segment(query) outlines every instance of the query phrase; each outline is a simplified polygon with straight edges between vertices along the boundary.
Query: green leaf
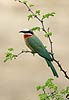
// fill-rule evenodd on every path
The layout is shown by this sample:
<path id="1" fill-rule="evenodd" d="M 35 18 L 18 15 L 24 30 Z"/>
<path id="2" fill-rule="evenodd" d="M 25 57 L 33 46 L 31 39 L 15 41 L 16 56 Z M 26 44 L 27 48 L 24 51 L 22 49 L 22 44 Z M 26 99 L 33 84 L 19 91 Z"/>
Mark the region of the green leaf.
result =
<path id="1" fill-rule="evenodd" d="M 41 86 L 38 86 L 36 87 L 37 91 L 41 89 Z"/>
<path id="2" fill-rule="evenodd" d="M 28 22 L 32 17 L 33 19 L 33 15 L 31 14 L 29 15 L 28 16 Z"/>
<path id="3" fill-rule="evenodd" d="M 49 18 L 50 16 L 54 16 L 55 14 L 55 12 L 51 12 L 53 13 L 48 13 L 43 15 L 42 19 Z"/>
<path id="4" fill-rule="evenodd" d="M 42 85 L 41 88 L 43 90 L 45 90 L 46 86 L 47 85 Z"/>
<path id="5" fill-rule="evenodd" d="M 29 7 L 33 7 L 35 5 L 31 4 L 30 3 Z"/>
<path id="6" fill-rule="evenodd" d="M 62 89 L 61 92 L 61 94 L 66 94 L 66 90 L 64 89 Z"/>
<path id="7" fill-rule="evenodd" d="M 62 89 L 61 93 L 64 94 L 69 94 L 69 86 L 67 86 L 66 89 Z"/>
<path id="8" fill-rule="evenodd" d="M 58 91 L 58 93 L 56 95 L 55 100 L 65 100 L 62 94 Z"/>
<path id="9" fill-rule="evenodd" d="M 4 59 L 4 62 L 6 62 L 10 59 L 8 57 Z"/>
<path id="10" fill-rule="evenodd" d="M 8 52 L 6 53 L 6 57 L 8 57 L 13 53 Z"/>
<path id="11" fill-rule="evenodd" d="M 58 86 L 57 88 L 57 85 L 52 82 L 54 80 L 51 78 L 47 80 L 45 84 L 48 88 L 55 90 L 57 90 Z"/>
<path id="12" fill-rule="evenodd" d="M 38 15 L 40 15 L 40 10 L 36 10 L 35 14 L 36 13 Z"/>
<path id="13" fill-rule="evenodd" d="M 23 0 L 20 1 L 23 2 L 25 4 L 29 1 Z"/>
<path id="14" fill-rule="evenodd" d="M 16 57 L 17 56 L 13 54 L 14 49 L 12 48 L 8 48 L 8 50 L 5 57 L 4 62 L 7 62 L 9 60 L 15 59 Z"/>
<path id="15" fill-rule="evenodd" d="M 40 31 L 40 27 L 34 27 L 30 30 L 35 31 L 37 31 L 35 30 Z"/>
<path id="16" fill-rule="evenodd" d="M 47 37 L 52 36 L 53 33 L 51 32 L 47 32 L 47 34 L 46 32 L 44 36 Z"/>
<path id="17" fill-rule="evenodd" d="M 69 93 L 69 86 L 67 86 L 66 89 L 66 93 Z"/>
<path id="18" fill-rule="evenodd" d="M 40 100 L 50 100 L 49 96 L 46 92 L 45 94 L 39 94 Z"/>
<path id="19" fill-rule="evenodd" d="M 14 49 L 12 48 L 8 48 L 8 51 L 14 51 Z"/>
<path id="20" fill-rule="evenodd" d="M 7 60 L 12 60 L 14 58 L 15 59 L 16 58 L 14 54 L 12 53 L 7 53 L 6 55 L 6 59 L 5 57 L 4 62 L 9 61 Z"/>

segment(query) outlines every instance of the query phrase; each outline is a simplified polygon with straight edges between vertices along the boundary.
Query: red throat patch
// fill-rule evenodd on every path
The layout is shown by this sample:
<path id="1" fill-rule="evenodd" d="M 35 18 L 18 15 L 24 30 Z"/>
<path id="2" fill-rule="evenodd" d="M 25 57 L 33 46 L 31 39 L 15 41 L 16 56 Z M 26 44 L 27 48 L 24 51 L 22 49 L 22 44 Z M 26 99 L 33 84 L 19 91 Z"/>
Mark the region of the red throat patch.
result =
<path id="1" fill-rule="evenodd" d="M 29 37 L 33 35 L 31 34 L 24 34 L 24 38 L 28 38 Z"/>

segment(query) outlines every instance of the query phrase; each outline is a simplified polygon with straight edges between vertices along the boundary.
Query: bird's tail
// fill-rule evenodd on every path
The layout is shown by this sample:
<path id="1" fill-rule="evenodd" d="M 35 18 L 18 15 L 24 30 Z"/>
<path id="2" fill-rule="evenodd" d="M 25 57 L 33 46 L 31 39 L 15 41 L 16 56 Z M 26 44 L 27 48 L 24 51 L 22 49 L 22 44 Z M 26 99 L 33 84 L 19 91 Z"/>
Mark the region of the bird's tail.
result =
<path id="1" fill-rule="evenodd" d="M 50 61 L 46 59 L 45 59 L 48 65 L 51 69 L 54 75 L 54 76 L 59 77 L 56 70 L 51 62 L 52 61 Z"/>

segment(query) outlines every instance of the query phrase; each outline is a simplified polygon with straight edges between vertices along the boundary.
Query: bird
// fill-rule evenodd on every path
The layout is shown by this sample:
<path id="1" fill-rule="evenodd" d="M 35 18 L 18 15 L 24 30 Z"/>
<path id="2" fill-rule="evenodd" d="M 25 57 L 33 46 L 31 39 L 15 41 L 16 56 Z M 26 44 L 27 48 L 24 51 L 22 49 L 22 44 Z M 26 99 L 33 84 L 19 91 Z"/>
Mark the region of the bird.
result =
<path id="1" fill-rule="evenodd" d="M 37 37 L 31 29 L 28 29 L 26 28 L 20 31 L 19 32 L 19 33 L 23 34 L 24 39 L 27 46 L 32 52 L 36 53 L 43 58 L 44 58 L 48 65 L 48 68 L 49 66 L 54 76 L 58 78 L 59 77 L 57 72 L 53 64 L 52 63 L 52 58 L 50 54 L 43 44 L 41 40 Z"/>

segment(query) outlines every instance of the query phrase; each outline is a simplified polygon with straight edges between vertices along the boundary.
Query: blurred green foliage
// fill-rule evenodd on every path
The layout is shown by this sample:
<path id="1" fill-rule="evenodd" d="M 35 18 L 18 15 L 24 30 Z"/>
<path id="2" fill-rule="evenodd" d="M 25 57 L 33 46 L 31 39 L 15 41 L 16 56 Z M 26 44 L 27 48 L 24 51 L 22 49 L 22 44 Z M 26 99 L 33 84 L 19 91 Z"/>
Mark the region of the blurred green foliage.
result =
<path id="1" fill-rule="evenodd" d="M 40 85 L 36 87 L 37 91 L 41 90 L 43 92 L 38 95 L 40 99 L 41 100 L 69 100 L 69 86 L 68 86 L 64 89 L 60 90 L 58 86 L 59 85 L 56 85 L 53 81 L 54 79 L 53 78 L 49 78 L 45 83 L 46 84 Z"/>

